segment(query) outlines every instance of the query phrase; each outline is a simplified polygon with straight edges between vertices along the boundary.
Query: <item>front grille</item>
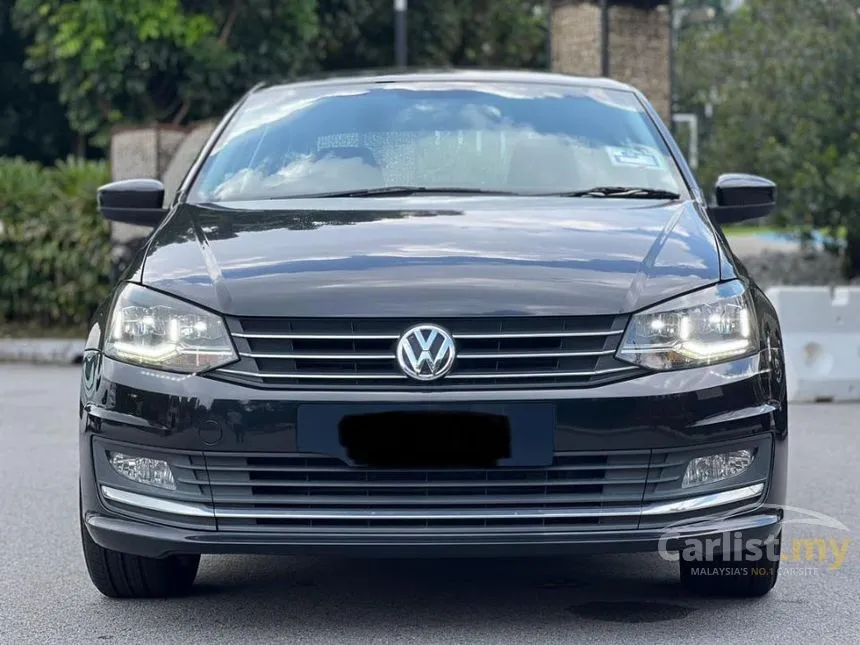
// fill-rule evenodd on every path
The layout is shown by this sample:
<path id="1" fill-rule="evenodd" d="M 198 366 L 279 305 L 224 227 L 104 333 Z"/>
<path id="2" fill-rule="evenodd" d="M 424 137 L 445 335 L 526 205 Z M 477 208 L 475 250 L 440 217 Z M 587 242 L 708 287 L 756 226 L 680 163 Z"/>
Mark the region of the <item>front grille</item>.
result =
<path id="1" fill-rule="evenodd" d="M 236 318 L 228 319 L 229 328 L 240 355 L 241 361 L 211 373 L 217 377 L 265 387 L 347 389 L 360 387 L 393 389 L 426 388 L 454 389 L 458 388 L 559 386 L 576 387 L 592 386 L 637 375 L 642 370 L 613 358 L 628 320 L 628 316 L 584 316 L 575 317 L 465 318 L 424 320 L 390 318 L 386 319 Z M 402 333 L 414 325 L 428 322 L 440 325 L 453 335 L 457 349 L 457 358 L 452 370 L 445 378 L 430 383 L 410 381 L 397 366 L 394 347 Z"/>
<path id="2" fill-rule="evenodd" d="M 551 466 L 543 468 L 456 469 L 376 469 L 351 467 L 336 458 L 305 454 L 254 454 L 206 453 L 205 466 L 184 463 L 176 466 L 180 482 L 199 486 L 203 495 L 210 494 L 220 530 L 348 529 L 352 530 L 390 528 L 409 530 L 444 529 L 513 529 L 526 527 L 565 530 L 599 528 L 633 529 L 637 527 L 640 507 L 646 484 L 651 452 L 646 450 L 602 453 L 557 453 Z"/>
<path id="3" fill-rule="evenodd" d="M 474 540 L 526 531 L 549 538 L 555 533 L 607 530 L 652 529 L 749 508 L 760 501 L 771 465 L 771 435 L 762 435 L 715 444 L 660 450 L 617 450 L 555 453 L 551 464 L 545 467 L 449 468 L 368 468 L 351 466 L 335 457 L 313 453 L 256 453 L 153 450 L 93 438 L 94 465 L 104 504 L 114 511 L 140 520 L 187 528 L 204 528 L 208 530 L 280 533 L 304 538 L 356 536 L 372 538 L 397 535 L 419 540 L 429 535 Z M 742 475 L 711 486 L 682 489 L 681 480 L 690 458 L 741 448 L 751 448 L 757 453 L 752 467 Z M 108 455 L 112 450 L 134 450 L 169 462 L 177 490 L 157 489 L 127 481 L 110 466 Z M 726 492 L 730 496 L 715 503 L 703 504 L 709 494 Z"/>

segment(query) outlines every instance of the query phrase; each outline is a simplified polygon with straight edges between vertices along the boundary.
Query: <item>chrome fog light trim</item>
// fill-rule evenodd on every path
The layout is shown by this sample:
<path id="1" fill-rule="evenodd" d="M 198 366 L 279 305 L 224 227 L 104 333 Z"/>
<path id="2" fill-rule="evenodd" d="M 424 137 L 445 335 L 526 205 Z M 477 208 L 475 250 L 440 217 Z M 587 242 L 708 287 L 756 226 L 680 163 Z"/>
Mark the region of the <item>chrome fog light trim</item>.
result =
<path id="1" fill-rule="evenodd" d="M 764 491 L 764 482 L 740 488 L 701 496 L 650 505 L 642 509 L 642 516 L 649 516 L 692 512 L 707 508 L 716 507 L 757 497 Z"/>
<path id="2" fill-rule="evenodd" d="M 167 514 L 214 519 L 214 513 L 212 509 L 203 506 L 154 497 L 117 489 L 102 485 L 101 492 L 107 500 L 127 505 Z"/>

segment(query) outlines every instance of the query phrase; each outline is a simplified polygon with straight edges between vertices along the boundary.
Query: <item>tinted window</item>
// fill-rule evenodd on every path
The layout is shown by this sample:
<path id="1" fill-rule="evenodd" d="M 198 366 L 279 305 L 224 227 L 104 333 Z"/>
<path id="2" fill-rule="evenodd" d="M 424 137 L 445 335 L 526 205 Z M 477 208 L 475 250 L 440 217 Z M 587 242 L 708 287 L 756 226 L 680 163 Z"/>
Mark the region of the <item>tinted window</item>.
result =
<path id="1" fill-rule="evenodd" d="M 682 191 L 679 173 L 663 142 L 635 95 L 627 91 L 559 86 L 457 83 L 418 83 L 363 86 L 275 88 L 253 95 L 223 135 L 199 176 L 191 195 L 193 202 L 285 197 L 298 194 L 404 185 L 415 186 L 472 188 L 537 193 L 582 190 L 597 186 L 631 186 Z"/>

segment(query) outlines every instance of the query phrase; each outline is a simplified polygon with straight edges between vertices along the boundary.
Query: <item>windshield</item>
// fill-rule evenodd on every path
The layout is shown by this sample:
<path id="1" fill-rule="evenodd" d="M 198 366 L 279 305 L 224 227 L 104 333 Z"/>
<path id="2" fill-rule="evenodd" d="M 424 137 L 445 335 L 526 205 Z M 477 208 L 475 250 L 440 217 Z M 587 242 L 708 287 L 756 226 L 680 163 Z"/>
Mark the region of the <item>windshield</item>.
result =
<path id="1" fill-rule="evenodd" d="M 204 202 L 282 198 L 400 186 L 539 194 L 584 192 L 598 186 L 631 187 L 686 193 L 678 170 L 656 128 L 633 92 L 553 85 L 478 83 L 422 83 L 272 88 L 252 95 L 221 137 L 192 188 L 189 201 Z"/>

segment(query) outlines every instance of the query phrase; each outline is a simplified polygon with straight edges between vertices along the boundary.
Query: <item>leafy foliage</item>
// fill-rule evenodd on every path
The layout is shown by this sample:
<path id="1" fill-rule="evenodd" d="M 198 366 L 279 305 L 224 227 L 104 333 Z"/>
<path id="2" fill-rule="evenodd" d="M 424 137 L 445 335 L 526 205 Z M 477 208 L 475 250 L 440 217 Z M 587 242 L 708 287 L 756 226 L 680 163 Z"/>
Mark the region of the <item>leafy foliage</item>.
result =
<path id="1" fill-rule="evenodd" d="M 541 1 L 513 0 L 435 0 L 410 3 L 408 15 L 409 47 L 409 64 L 415 67 L 442 66 L 541 67 L 545 65 L 546 15 Z M 320 48 L 319 67 L 324 70 L 389 67 L 394 64 L 392 4 L 390 0 L 317 0 L 320 29 Z"/>
<path id="2" fill-rule="evenodd" d="M 316 35 L 315 0 L 50 0 L 17 0 L 14 14 L 16 27 L 34 41 L 28 50 L 28 66 L 36 80 L 56 85 L 73 129 L 105 145 L 109 126 L 119 123 L 151 121 L 182 121 L 210 116 L 223 109 L 257 77 L 269 75 L 277 69 L 288 75 L 303 68 L 309 59 L 309 42 Z"/>
<path id="3" fill-rule="evenodd" d="M 219 116 L 250 85 L 261 79 L 288 79 L 296 75 L 328 70 L 385 67 L 393 65 L 393 17 L 391 0 L 0 0 L 0 155 L 20 155 L 47 163 L 76 149 L 81 157 L 89 145 L 105 147 L 113 124 L 157 122 L 187 123 Z M 0 322 L 72 325 L 84 323 L 109 288 L 111 270 L 109 228 L 96 211 L 96 187 L 109 180 L 106 164 L 70 160 L 49 168 L 19 159 L 0 159 Z M 476 65 L 529 67 L 544 66 L 545 21 L 540 0 L 414 0 L 409 11 L 410 64 L 414 66 Z"/>
<path id="4" fill-rule="evenodd" d="M 11 21 L 12 0 L 0 0 L 0 83 L 0 155 L 10 156 L 25 155 L 29 158 L 45 162 L 52 162 L 58 156 L 64 156 L 70 152 L 75 144 L 75 138 L 66 120 L 64 107 L 60 104 L 56 87 L 33 83 L 29 73 L 24 67 L 26 56 L 26 43 L 13 28 Z"/>
<path id="5" fill-rule="evenodd" d="M 108 170 L 104 162 L 88 162 L 71 159 L 48 168 L 20 159 L 0 160 L 0 322 L 36 322 L 47 325 L 76 325 L 86 323 L 95 307 L 106 295 L 109 289 L 110 253 L 109 228 L 96 209 L 96 188 L 108 180 Z"/>
<path id="6" fill-rule="evenodd" d="M 433 2 L 414 3 L 414 9 L 410 8 L 409 28 L 412 53 L 411 64 L 420 66 L 439 65 L 497 67 L 535 67 L 543 64 L 546 34 L 546 20 L 537 3 L 518 0 L 473 0 L 467 3 L 456 0 L 437 0 Z"/>
<path id="7" fill-rule="evenodd" d="M 779 183 L 781 192 L 780 221 L 846 231 L 849 246 L 846 255 L 846 274 L 860 274 L 860 56 L 860 20 L 856 0 L 748 0 L 724 25 L 683 40 L 678 58 L 685 100 L 696 106 L 710 100 L 716 107 L 703 148 L 702 182 L 709 186 L 718 173 L 728 169 L 767 175 Z"/>
<path id="8" fill-rule="evenodd" d="M 287 79 L 297 75 L 329 70 L 388 67 L 393 64 L 393 13 L 391 0 L 16 0 L 14 15 L 16 27 L 29 42 L 26 66 L 36 81 L 56 87 L 73 130 L 97 145 L 105 146 L 111 125 L 122 123 L 161 122 L 186 123 L 219 115 L 256 79 Z M 540 0 L 427 0 L 409 5 L 410 65 L 418 66 L 480 65 L 484 66 L 535 67 L 544 65 L 545 21 Z"/>

